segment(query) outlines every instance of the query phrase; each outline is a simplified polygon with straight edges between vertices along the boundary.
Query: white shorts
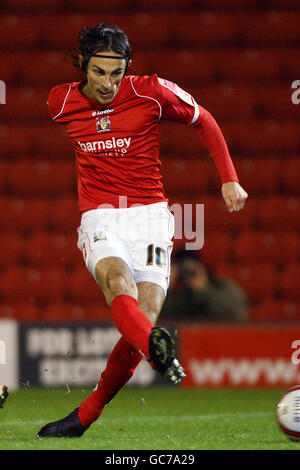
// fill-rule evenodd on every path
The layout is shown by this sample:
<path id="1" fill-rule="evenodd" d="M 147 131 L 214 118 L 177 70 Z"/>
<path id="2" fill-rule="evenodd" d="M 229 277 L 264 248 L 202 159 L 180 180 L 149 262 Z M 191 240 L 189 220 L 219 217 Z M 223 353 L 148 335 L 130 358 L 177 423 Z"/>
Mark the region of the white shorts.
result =
<path id="1" fill-rule="evenodd" d="M 136 283 L 147 281 L 160 285 L 166 294 L 169 283 L 171 253 L 173 246 L 172 239 L 174 235 L 174 217 L 168 208 L 166 201 L 157 203 L 135 207 L 123 208 L 108 208 L 91 210 L 82 214 L 81 224 L 78 230 L 78 247 L 82 252 L 88 270 L 95 277 L 95 268 L 98 261 L 107 257 L 118 257 L 125 261 L 131 271 Z"/>

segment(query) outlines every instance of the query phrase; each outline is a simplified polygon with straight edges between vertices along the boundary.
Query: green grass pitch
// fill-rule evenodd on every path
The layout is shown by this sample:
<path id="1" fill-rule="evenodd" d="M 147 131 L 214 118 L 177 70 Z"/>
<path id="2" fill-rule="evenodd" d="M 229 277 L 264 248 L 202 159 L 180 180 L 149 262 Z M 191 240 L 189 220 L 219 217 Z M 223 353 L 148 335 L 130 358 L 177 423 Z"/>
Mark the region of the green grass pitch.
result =
<path id="1" fill-rule="evenodd" d="M 46 423 L 63 417 L 75 408 L 89 394 L 91 390 L 69 389 L 36 389 L 28 387 L 11 393 L 4 409 L 0 409 L 0 450 L 146 450 L 262 450 L 300 449 L 300 444 L 288 440 L 279 429 L 275 420 L 275 406 L 284 390 L 245 389 L 199 390 L 174 387 L 126 388 L 107 406 L 102 415 L 81 438 L 69 439 L 36 439 L 36 432 Z"/>

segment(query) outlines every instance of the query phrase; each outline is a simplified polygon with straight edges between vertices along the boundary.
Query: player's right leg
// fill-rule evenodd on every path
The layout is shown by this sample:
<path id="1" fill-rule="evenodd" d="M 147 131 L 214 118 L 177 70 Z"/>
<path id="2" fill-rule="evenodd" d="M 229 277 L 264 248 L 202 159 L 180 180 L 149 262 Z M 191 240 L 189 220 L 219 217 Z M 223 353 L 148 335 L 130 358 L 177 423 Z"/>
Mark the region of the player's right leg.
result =
<path id="1" fill-rule="evenodd" d="M 111 312 L 112 320 L 119 331 L 130 344 L 153 364 L 156 369 L 161 372 L 159 354 L 151 354 L 149 347 L 149 337 L 158 335 L 158 328 L 152 332 L 154 325 L 149 317 L 138 307 L 138 291 L 135 279 L 135 272 L 139 263 L 133 262 L 134 258 L 139 257 L 144 265 L 147 248 L 147 244 L 143 243 L 143 251 L 134 248 L 138 239 L 146 237 L 152 239 L 152 224 L 157 228 L 163 225 L 164 231 L 168 231 L 166 242 L 170 243 L 171 230 L 169 230 L 170 221 L 164 208 L 158 207 L 154 203 L 156 218 L 149 214 L 149 207 L 145 207 L 117 209 L 96 209 L 83 214 L 81 224 L 78 230 L 79 235 L 78 246 L 82 252 L 88 269 L 101 288 Z M 156 342 L 158 348 L 163 344 L 168 345 L 167 349 L 173 354 L 174 348 L 171 347 L 172 340 L 169 335 L 160 330 L 161 336 L 160 341 Z M 149 226 L 147 222 L 149 218 L 154 221 Z M 143 229 L 144 225 L 146 229 L 145 234 Z M 155 237 L 160 234 L 160 229 Z M 163 215 L 163 219 L 157 216 Z M 136 236 L 133 238 L 131 232 Z"/>
<path id="2" fill-rule="evenodd" d="M 160 312 L 165 295 L 163 290 L 159 285 L 149 282 L 147 284 L 152 287 L 150 297 L 154 300 L 158 291 L 161 298 L 158 302 L 153 301 L 153 307 L 141 310 L 137 299 L 138 289 L 129 268 L 123 260 L 119 258 L 105 258 L 97 263 L 95 272 L 97 281 L 103 292 L 107 302 L 110 307 L 112 318 L 116 326 L 125 339 L 130 344 L 148 360 L 154 369 L 172 383 L 179 383 L 181 379 L 184 375 L 179 374 L 178 380 L 174 380 L 175 343 L 171 335 L 166 329 L 154 326 L 156 320 Z M 182 369 L 178 362 L 175 368 Z M 140 302 L 146 306 L 150 303 Z"/>

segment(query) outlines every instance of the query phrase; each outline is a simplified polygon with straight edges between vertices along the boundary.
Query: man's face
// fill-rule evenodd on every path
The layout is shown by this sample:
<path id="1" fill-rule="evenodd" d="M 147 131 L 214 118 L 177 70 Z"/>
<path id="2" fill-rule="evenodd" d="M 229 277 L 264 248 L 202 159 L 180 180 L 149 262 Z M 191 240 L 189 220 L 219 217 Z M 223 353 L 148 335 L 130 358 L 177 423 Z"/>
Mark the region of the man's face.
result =
<path id="1" fill-rule="evenodd" d="M 198 261 L 193 259 L 187 259 L 182 262 L 180 266 L 179 275 L 181 280 L 187 287 L 195 290 L 204 288 L 208 281 L 208 274 L 206 269 L 204 265 Z"/>
<path id="2" fill-rule="evenodd" d="M 115 97 L 119 89 L 126 67 L 126 59 L 115 59 L 99 57 L 91 57 L 88 64 L 87 73 L 87 85 L 90 96 L 91 96 L 97 100 L 102 104 L 109 104 Z M 110 51 L 108 52 L 98 52 L 98 54 L 118 57 L 120 55 Z"/>

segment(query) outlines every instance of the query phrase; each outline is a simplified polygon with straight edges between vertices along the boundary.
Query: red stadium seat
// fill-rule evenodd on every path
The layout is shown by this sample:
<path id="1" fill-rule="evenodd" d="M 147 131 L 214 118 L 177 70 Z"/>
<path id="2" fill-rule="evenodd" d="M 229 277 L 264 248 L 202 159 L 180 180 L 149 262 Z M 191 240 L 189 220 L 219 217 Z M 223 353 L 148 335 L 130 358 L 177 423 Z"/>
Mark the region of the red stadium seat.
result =
<path id="1" fill-rule="evenodd" d="M 247 263 L 270 262 L 283 264 L 290 260 L 297 259 L 299 256 L 299 247 L 300 243 L 296 234 L 292 233 L 270 232 L 262 230 L 263 231 L 245 231 L 239 234 L 234 245 L 236 258 L 239 263 Z"/>
<path id="2" fill-rule="evenodd" d="M 8 185 L 8 178 L 10 171 L 10 165 L 8 161 L 3 160 L 1 161 L 0 162 L 0 193 L 5 193 L 7 189 Z"/>
<path id="3" fill-rule="evenodd" d="M 232 120 L 249 119 L 253 117 L 255 96 L 256 91 L 255 87 L 247 86 L 237 84 L 225 83 L 227 84 L 218 85 L 218 84 L 199 87 L 189 87 L 187 90 L 201 106 L 210 111 L 217 120 Z"/>
<path id="4" fill-rule="evenodd" d="M 80 13 L 83 11 L 94 12 L 99 12 L 100 15 L 104 11 L 109 10 L 113 10 L 113 12 L 119 11 L 119 9 L 125 9 L 125 11 L 130 8 L 135 6 L 135 2 L 131 0 L 115 0 L 112 5 L 109 3 L 99 4 L 93 0 L 88 0 L 84 2 L 77 0 L 68 0 L 68 10 L 77 11 Z"/>
<path id="5" fill-rule="evenodd" d="M 48 226 L 50 213 L 49 210 L 49 204 L 48 200 L 36 199 L 25 199 L 7 198 L 0 198 L 0 211 L 1 215 L 0 222 L 0 226 L 1 230 L 31 231 L 44 228 Z"/>
<path id="6" fill-rule="evenodd" d="M 218 266 L 217 269 L 218 274 L 223 277 L 228 277 L 233 279 L 241 285 L 251 300 L 263 300 L 261 299 L 272 297 L 275 291 L 276 283 L 276 273 L 271 265 L 262 263 L 263 264 L 249 265 L 228 265 Z"/>
<path id="7" fill-rule="evenodd" d="M 167 12 L 187 9 L 193 6 L 193 0 L 154 0 L 150 2 L 147 0 L 139 0 L 139 6 L 141 9 L 141 11 L 162 10 L 166 10 Z"/>
<path id="8" fill-rule="evenodd" d="M 289 300 L 299 299 L 300 297 L 299 280 L 300 266 L 299 262 L 297 265 L 295 262 L 287 265 L 283 271 L 278 277 L 278 289 L 282 297 L 283 297 Z"/>
<path id="9" fill-rule="evenodd" d="M 85 320 L 84 315 L 84 311 L 81 307 L 76 308 L 72 308 L 73 306 L 72 304 L 65 302 L 55 302 L 57 303 L 52 303 L 46 307 L 43 312 L 43 321 L 50 322 L 56 322 L 58 323 L 63 322 L 65 323 L 77 321 L 79 322 Z"/>
<path id="10" fill-rule="evenodd" d="M 205 6 L 208 10 L 212 9 L 224 11 L 222 10 L 240 10 L 245 9 L 245 10 L 258 6 L 260 2 L 260 0 L 245 0 L 241 3 L 234 0 L 205 0 Z"/>
<path id="11" fill-rule="evenodd" d="M 208 11 L 204 12 L 200 11 L 193 11 L 189 12 L 186 12 L 180 15 L 177 14 L 171 17 L 170 22 L 170 26 L 174 39 L 176 38 L 177 43 L 181 45 L 188 45 L 194 47 L 197 45 L 198 47 L 212 45 L 227 44 L 233 44 L 237 38 L 238 35 L 239 21 L 237 21 L 236 16 L 229 13 L 213 13 Z"/>
<path id="12" fill-rule="evenodd" d="M 292 11 L 280 11 L 268 10 L 265 12 L 254 13 L 248 12 L 244 14 L 244 21 L 240 18 L 242 30 L 242 36 L 246 44 L 256 46 L 269 45 L 274 48 L 274 44 L 280 46 L 290 44 L 297 43 L 299 36 L 299 30 L 300 12 Z"/>
<path id="13" fill-rule="evenodd" d="M 282 165 L 281 178 L 283 186 L 285 190 L 297 193 L 299 193 L 299 185 L 300 163 L 300 156 L 298 156 L 284 161 Z"/>
<path id="14" fill-rule="evenodd" d="M 238 263 L 256 263 L 263 260 L 264 262 L 270 258 L 266 254 L 265 250 L 262 250 L 262 245 L 265 249 L 265 241 L 268 249 L 272 248 L 272 254 L 276 247 L 276 240 L 273 234 L 265 233 L 267 232 L 248 231 L 244 231 L 237 236 L 236 243 L 234 244 L 235 254 Z"/>
<path id="15" fill-rule="evenodd" d="M 52 202 L 51 206 L 50 223 L 56 230 L 61 231 L 76 231 L 80 223 L 80 214 L 78 210 L 78 206 L 77 197 L 67 196 L 66 197 L 62 197 Z"/>
<path id="16" fill-rule="evenodd" d="M 154 45 L 161 47 L 165 44 L 167 44 L 170 38 L 173 37 L 172 20 L 175 16 L 171 11 L 161 14 L 150 15 L 143 11 L 140 13 L 120 16 L 119 20 L 119 24 L 124 25 L 124 29 L 134 47 L 135 48 L 140 50 L 145 46 L 152 47 Z"/>
<path id="17" fill-rule="evenodd" d="M 202 258 L 206 265 L 213 267 L 221 263 L 228 263 L 232 255 L 233 247 L 234 243 L 231 237 L 226 232 L 219 231 L 218 233 L 212 232 L 205 233 L 204 240 L 204 245 L 200 253 L 200 257 Z"/>
<path id="18" fill-rule="evenodd" d="M 189 193 L 202 192 L 207 190 L 209 183 L 208 174 L 209 176 L 210 163 L 209 161 L 201 160 L 170 159 L 165 159 L 162 166 L 162 171 L 164 186 L 168 195 L 171 191 L 176 194 L 180 192 Z"/>
<path id="19" fill-rule="evenodd" d="M 73 156 L 73 150 L 71 142 L 64 128 L 51 122 L 49 117 L 49 125 L 33 125 L 28 122 L 24 126 L 11 124 L 3 125 L 0 126 L 0 142 L 2 155 L 16 159 L 16 156 L 22 157 L 35 154 L 42 155 L 53 155 L 57 158 L 66 155 Z"/>
<path id="20" fill-rule="evenodd" d="M 258 112 L 270 118 L 281 120 L 289 120 L 297 118 L 299 112 L 297 106 L 294 105 L 291 99 L 291 97 L 293 90 L 289 87 L 282 85 L 275 84 L 273 85 L 269 84 L 265 86 L 260 86 L 255 88 L 255 107 Z"/>
<path id="21" fill-rule="evenodd" d="M 11 157 L 15 160 L 16 155 L 20 156 L 31 153 L 33 146 L 33 135 L 32 137 L 33 129 L 28 125 L 12 125 L 2 124 L 0 127 L 0 140 L 1 152 L 3 156 Z"/>
<path id="22" fill-rule="evenodd" d="M 76 72 L 73 67 L 71 58 L 66 58 L 66 52 L 50 51 L 46 52 L 38 52 L 35 50 L 28 52 L 18 52 L 14 54 L 14 59 L 17 64 L 22 64 L 22 68 L 18 65 L 15 72 L 16 80 L 24 86 L 34 86 L 45 87 L 51 85 L 53 86 L 59 83 L 63 83 L 77 80 L 76 76 Z M 7 53 L 5 58 L 3 53 L 2 59 L 6 60 L 11 60 L 11 56 Z M 82 80 L 82 75 L 78 73 L 78 81 Z"/>
<path id="23" fill-rule="evenodd" d="M 284 262 L 292 262 L 300 260 L 300 241 L 297 230 L 293 232 L 281 232 L 279 235 L 279 244 L 282 250 L 282 255 L 280 258 L 281 260 L 284 256 Z"/>
<path id="24" fill-rule="evenodd" d="M 265 1 L 266 7 L 269 7 L 273 9 L 283 9 L 281 10 L 292 8 L 298 9 L 299 7 L 299 2 L 296 0 L 267 0 Z"/>
<path id="25" fill-rule="evenodd" d="M 18 68 L 19 70 L 19 64 L 16 63 L 16 61 L 12 61 L 11 58 L 11 54 L 10 54 L 6 51 L 1 51 L 0 54 L 0 60 L 2 64 L 5 64 L 5 66 L 1 68 L 1 80 L 3 80 L 7 85 L 8 83 L 12 84 L 16 81 L 19 75 Z M 8 86 L 7 88 L 7 94 L 8 92 Z"/>
<path id="26" fill-rule="evenodd" d="M 278 189 L 280 180 L 281 164 L 280 160 L 272 159 L 263 159 L 242 159 L 234 161 L 240 183 L 250 194 L 257 193 L 270 193 L 274 192 Z"/>
<path id="27" fill-rule="evenodd" d="M 64 127 L 55 123 L 51 123 L 48 125 L 41 125 L 36 127 L 33 137 L 33 152 L 39 155 L 46 155 L 47 159 L 51 157 L 61 160 L 65 156 L 69 157 L 69 162 L 72 158 L 74 153 L 71 141 Z"/>
<path id="28" fill-rule="evenodd" d="M 105 321 L 106 322 L 111 321 L 111 317 L 109 308 L 104 306 L 97 307 L 93 304 L 78 304 L 70 302 L 57 302 L 59 303 L 54 303 L 46 307 L 43 312 L 43 321 L 50 322 L 55 322 L 59 323 L 62 322 L 66 323 L 71 322 L 101 322 Z"/>
<path id="29" fill-rule="evenodd" d="M 33 303 L 29 301 L 16 301 L 12 300 L 4 303 L 1 303 L 0 308 L 0 318 L 8 319 L 7 318 L 16 320 L 20 322 L 34 322 L 41 321 L 41 312 L 39 308 Z"/>
<path id="30" fill-rule="evenodd" d="M 169 35 L 169 31 L 168 24 L 170 15 L 163 15 L 151 16 L 147 14 L 138 14 L 122 15 L 114 13 L 110 14 L 106 13 L 93 13 L 85 14 L 81 14 L 55 15 L 36 19 L 36 25 L 41 29 L 41 33 L 46 43 L 51 47 L 56 47 L 62 44 L 69 47 L 73 47 L 79 32 L 84 26 L 93 26 L 98 23 L 102 22 L 123 25 L 133 45 L 135 45 L 140 48 L 145 44 L 156 44 L 160 46 L 168 41 Z M 162 23 L 166 26 L 161 28 Z"/>
<path id="31" fill-rule="evenodd" d="M 91 304 L 93 305 L 86 305 L 85 308 L 85 319 L 86 321 L 97 322 L 102 321 L 100 322 L 112 323 L 111 313 L 108 306 L 106 305 L 97 305 Z"/>
<path id="32" fill-rule="evenodd" d="M 283 228 L 283 226 L 285 230 L 299 230 L 300 226 L 299 207 L 299 202 L 296 198 L 290 197 L 286 197 L 278 195 L 271 197 L 265 199 L 259 208 L 258 218 L 261 226 L 264 228 L 271 230 L 279 230 Z"/>
<path id="33" fill-rule="evenodd" d="M 246 123 L 223 123 L 221 127 L 230 149 L 236 152 L 245 152 L 253 154 L 256 153 L 277 152 L 297 152 L 299 146 L 298 142 L 297 127 L 297 123 L 293 121 L 253 120 Z"/>
<path id="34" fill-rule="evenodd" d="M 300 59 L 300 52 L 298 46 L 293 49 L 289 48 L 281 48 L 277 50 L 278 59 L 280 64 L 280 69 L 281 77 L 284 77 L 285 81 L 287 79 L 291 81 L 291 82 L 297 79 L 298 75 L 298 69 L 297 65 Z"/>
<path id="35" fill-rule="evenodd" d="M 21 0 L 5 0 L 5 7 L 8 12 L 19 13 L 25 12 L 31 13 L 42 12 L 48 14 L 50 10 L 55 12 L 61 8 L 62 4 L 61 0 L 43 0 L 43 2 L 36 0 L 27 0 L 25 3 Z"/>
<path id="36" fill-rule="evenodd" d="M 63 267 L 64 266 L 74 266 L 83 264 L 83 259 L 81 253 L 77 247 L 77 233 L 75 229 L 74 232 L 63 233 L 41 232 L 36 233 L 26 241 L 24 252 L 25 259 L 30 266 L 50 266 L 54 265 Z"/>
<path id="37" fill-rule="evenodd" d="M 30 302 L 47 301 L 61 298 L 64 294 L 64 287 L 66 277 L 62 270 L 50 267 L 41 269 L 23 268 L 19 266 L 11 266 L 1 275 L 0 282 L 0 287 L 3 298 L 9 300 L 9 299 L 29 301 Z"/>
<path id="38" fill-rule="evenodd" d="M 258 306 L 251 308 L 249 313 L 251 320 L 257 322 L 257 321 L 272 322 L 277 321 L 284 322 L 299 321 L 300 317 L 300 304 L 296 302 L 283 301 L 271 299 L 267 299 L 259 304 Z"/>
<path id="39" fill-rule="evenodd" d="M 45 88 L 39 89 L 31 87 L 17 87 L 9 86 L 7 89 L 7 102 L 5 106 L 0 107 L 0 117 L 4 120 L 19 120 L 20 114 L 20 107 L 22 110 L 22 119 L 30 119 L 49 120 L 50 118 L 47 107 L 47 100 L 50 88 Z"/>
<path id="40" fill-rule="evenodd" d="M 39 37 L 39 33 L 38 29 L 34 27 L 35 18 L 23 16 L 23 15 L 10 14 L 2 16 L 0 21 L 1 35 L 1 43 L 2 47 L 18 47 L 23 46 L 30 47 L 34 46 L 38 43 Z M 22 31 L 22 34 L 19 32 Z"/>
<path id="41" fill-rule="evenodd" d="M 219 197 L 206 197 L 201 201 L 197 202 L 204 202 L 204 216 L 205 232 L 215 230 L 213 229 L 228 231 L 226 230 L 236 231 L 255 226 L 257 222 L 257 212 L 262 200 L 258 198 L 250 198 L 246 202 L 245 208 L 239 212 L 228 212 L 225 203 L 220 195 Z"/>
<path id="42" fill-rule="evenodd" d="M 210 79 L 214 73 L 215 67 L 212 60 L 212 54 L 205 51 L 192 50 L 191 48 L 179 48 L 172 52 L 168 49 L 162 49 L 158 52 L 154 50 L 147 51 L 146 58 L 146 67 L 143 73 L 146 74 L 157 73 L 157 75 L 177 83 L 180 87 L 185 88 L 184 83 L 189 80 L 194 80 L 197 76 L 197 80 Z M 135 54 L 135 57 L 139 55 L 145 55 L 144 51 Z"/>
<path id="43" fill-rule="evenodd" d="M 70 193 L 75 185 L 76 180 L 74 163 L 71 160 L 70 162 L 42 160 L 24 159 L 16 162 L 13 167 L 13 171 L 10 176 L 10 183 L 13 190 L 15 192 L 21 196 L 44 196 L 55 195 L 66 193 Z"/>
<path id="44" fill-rule="evenodd" d="M 93 26 L 97 23 L 102 21 L 102 17 L 98 22 L 96 15 L 90 15 L 88 16 L 80 14 L 70 14 L 63 13 L 58 15 L 52 15 L 37 17 L 35 23 L 35 27 L 40 29 L 44 42 L 48 47 L 49 49 L 59 47 L 62 43 L 66 49 L 70 49 L 72 47 L 76 47 L 77 38 L 81 29 L 86 26 Z M 72 61 L 68 59 L 68 63 L 71 77 L 72 70 Z M 70 77 L 70 80 L 65 81 L 71 81 Z M 74 69 L 73 74 L 74 76 Z"/>
<path id="45" fill-rule="evenodd" d="M 25 241 L 23 237 L 19 233 L 11 232 L 1 232 L 0 237 L 1 254 L 0 259 L 0 266 L 4 268 L 11 264 L 17 264 L 22 260 L 24 251 Z"/>
<path id="46" fill-rule="evenodd" d="M 271 49 L 267 50 L 263 49 L 249 49 L 240 50 L 236 49 L 222 50 L 215 50 L 212 54 L 209 50 L 213 64 L 213 68 L 220 78 L 227 80 L 243 80 L 243 84 L 257 80 L 265 80 L 276 79 L 279 77 L 280 69 L 280 63 L 276 49 Z"/>
<path id="47" fill-rule="evenodd" d="M 79 302 L 89 302 L 93 301 L 97 305 L 106 305 L 105 300 L 102 293 L 100 288 L 97 283 L 90 274 L 85 266 L 77 267 L 76 269 L 68 278 L 67 284 L 68 294 L 72 301 Z"/>

